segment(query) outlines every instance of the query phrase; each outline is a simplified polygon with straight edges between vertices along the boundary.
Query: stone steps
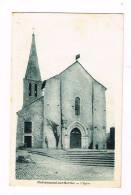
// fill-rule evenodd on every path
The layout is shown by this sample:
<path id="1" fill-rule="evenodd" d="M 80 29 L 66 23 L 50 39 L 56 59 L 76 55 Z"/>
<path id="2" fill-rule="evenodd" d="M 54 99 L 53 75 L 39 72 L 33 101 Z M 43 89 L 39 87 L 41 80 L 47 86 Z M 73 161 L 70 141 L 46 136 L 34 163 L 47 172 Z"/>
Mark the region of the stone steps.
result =
<path id="1" fill-rule="evenodd" d="M 115 160 L 114 157 L 114 152 L 112 151 L 93 151 L 81 150 L 83 151 L 77 150 L 70 150 L 66 151 L 50 150 L 42 151 L 36 150 L 32 150 L 29 152 L 36 154 L 46 156 L 51 158 L 55 158 L 55 159 L 64 161 L 66 163 L 75 164 L 73 165 L 91 166 L 101 166 L 110 167 L 114 167 Z"/>
<path id="2" fill-rule="evenodd" d="M 70 162 L 73 164 L 75 164 L 87 166 L 100 166 L 113 167 L 114 165 L 114 156 L 113 152 L 112 154 L 104 153 L 98 153 L 97 151 L 97 154 L 93 152 L 91 153 L 85 152 L 81 154 L 80 152 L 76 152 L 72 154 L 73 153 L 68 152 L 64 158 L 65 158 Z"/>

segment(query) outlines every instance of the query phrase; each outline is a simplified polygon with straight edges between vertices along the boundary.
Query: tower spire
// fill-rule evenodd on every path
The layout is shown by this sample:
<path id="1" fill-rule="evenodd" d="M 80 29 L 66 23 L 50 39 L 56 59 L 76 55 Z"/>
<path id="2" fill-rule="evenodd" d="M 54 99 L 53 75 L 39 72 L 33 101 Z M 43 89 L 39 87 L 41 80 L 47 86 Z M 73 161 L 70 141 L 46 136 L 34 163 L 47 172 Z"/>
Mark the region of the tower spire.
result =
<path id="1" fill-rule="evenodd" d="M 26 69 L 25 79 L 28 79 L 37 81 L 41 81 L 41 77 L 39 67 L 37 54 L 35 40 L 35 35 L 33 31 L 32 38 L 32 42 L 30 52 L 28 63 L 27 70 Z"/>

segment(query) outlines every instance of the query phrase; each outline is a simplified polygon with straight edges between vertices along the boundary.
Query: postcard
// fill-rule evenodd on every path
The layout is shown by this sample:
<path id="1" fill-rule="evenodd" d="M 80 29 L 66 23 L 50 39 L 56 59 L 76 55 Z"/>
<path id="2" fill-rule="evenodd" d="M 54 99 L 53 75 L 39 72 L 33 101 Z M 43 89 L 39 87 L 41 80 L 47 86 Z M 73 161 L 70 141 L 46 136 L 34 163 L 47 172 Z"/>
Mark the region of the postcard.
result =
<path id="1" fill-rule="evenodd" d="M 101 13 L 50 13 L 46 12 L 38 13 L 17 12 L 12 14 L 12 60 L 11 87 L 12 91 L 11 102 L 11 160 L 10 185 L 71 185 L 83 185 L 89 187 L 120 187 L 121 181 L 121 137 L 122 115 L 122 80 L 123 58 L 123 14 L 113 13 L 105 14 Z"/>

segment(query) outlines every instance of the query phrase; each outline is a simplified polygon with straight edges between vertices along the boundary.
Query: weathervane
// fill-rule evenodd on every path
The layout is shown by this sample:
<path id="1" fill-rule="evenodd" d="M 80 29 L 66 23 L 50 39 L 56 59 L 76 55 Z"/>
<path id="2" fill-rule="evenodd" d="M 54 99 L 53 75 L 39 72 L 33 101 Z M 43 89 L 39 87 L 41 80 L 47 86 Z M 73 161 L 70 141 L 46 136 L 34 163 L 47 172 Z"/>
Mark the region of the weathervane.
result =
<path id="1" fill-rule="evenodd" d="M 77 62 L 80 57 L 80 54 L 77 54 L 75 59 L 76 59 Z"/>

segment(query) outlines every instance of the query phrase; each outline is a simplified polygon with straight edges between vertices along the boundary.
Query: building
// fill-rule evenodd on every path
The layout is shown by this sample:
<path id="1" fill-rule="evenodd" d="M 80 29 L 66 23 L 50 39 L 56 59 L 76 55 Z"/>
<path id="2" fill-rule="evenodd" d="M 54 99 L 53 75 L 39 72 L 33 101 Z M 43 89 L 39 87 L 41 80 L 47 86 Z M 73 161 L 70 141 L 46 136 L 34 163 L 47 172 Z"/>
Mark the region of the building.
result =
<path id="1" fill-rule="evenodd" d="M 110 130 L 109 137 L 108 135 L 107 142 L 107 149 L 115 149 L 115 127 L 111 127 Z"/>
<path id="2" fill-rule="evenodd" d="M 51 148 L 57 148 L 55 147 L 66 149 L 72 148 L 93 149 L 106 149 L 106 101 L 105 94 L 106 88 L 92 77 L 83 67 L 77 60 L 69 67 L 59 74 L 51 78 L 44 81 L 41 80 L 41 76 L 39 68 L 37 54 L 35 42 L 35 36 L 33 33 L 32 38 L 32 42 L 28 64 L 25 76 L 23 80 L 23 106 L 21 110 L 17 112 L 18 119 L 17 124 L 17 138 L 16 142 L 18 147 L 25 145 L 25 147 L 42 148 L 48 147 Z"/>

